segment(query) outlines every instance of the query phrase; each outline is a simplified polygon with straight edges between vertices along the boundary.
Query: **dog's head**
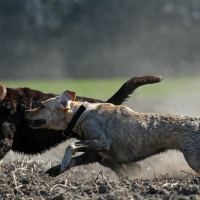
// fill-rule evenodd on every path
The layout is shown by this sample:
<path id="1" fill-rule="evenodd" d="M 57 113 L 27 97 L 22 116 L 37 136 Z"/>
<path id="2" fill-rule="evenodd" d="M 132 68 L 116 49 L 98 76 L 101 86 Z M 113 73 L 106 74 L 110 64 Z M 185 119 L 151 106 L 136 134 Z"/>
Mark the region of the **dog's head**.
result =
<path id="1" fill-rule="evenodd" d="M 71 101 L 75 101 L 76 96 L 75 92 L 68 91 L 64 91 L 61 96 L 59 96 L 55 97 L 43 102 L 39 108 L 27 110 L 26 113 L 26 117 L 29 121 L 29 123 L 30 127 L 35 129 L 40 128 L 52 129 L 57 130 L 65 130 L 69 122 L 66 118 L 66 112 L 70 113 L 71 105 Z"/>

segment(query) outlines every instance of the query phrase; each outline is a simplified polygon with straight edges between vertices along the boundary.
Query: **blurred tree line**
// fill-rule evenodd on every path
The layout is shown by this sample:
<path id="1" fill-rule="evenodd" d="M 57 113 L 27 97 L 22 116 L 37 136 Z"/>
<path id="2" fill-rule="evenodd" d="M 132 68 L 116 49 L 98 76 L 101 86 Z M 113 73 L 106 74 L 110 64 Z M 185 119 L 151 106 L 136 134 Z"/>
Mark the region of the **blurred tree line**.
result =
<path id="1" fill-rule="evenodd" d="M 152 1 L 146 0 L 22 0 L 18 1 L 14 0 L 0 0 L 0 79 L 11 78 L 19 79 L 38 78 L 64 78 L 71 77 L 75 78 L 94 77 L 128 77 L 141 74 L 180 75 L 192 75 L 200 73 L 200 69 L 199 65 L 200 61 L 200 0 L 156 0 Z"/>

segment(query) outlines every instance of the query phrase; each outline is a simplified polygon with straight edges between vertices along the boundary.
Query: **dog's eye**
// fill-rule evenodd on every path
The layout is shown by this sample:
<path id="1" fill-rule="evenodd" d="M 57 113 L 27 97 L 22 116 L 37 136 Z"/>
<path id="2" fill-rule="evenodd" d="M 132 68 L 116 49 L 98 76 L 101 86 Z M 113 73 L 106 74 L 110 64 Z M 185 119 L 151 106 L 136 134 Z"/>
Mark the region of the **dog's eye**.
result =
<path id="1" fill-rule="evenodd" d="M 45 107 L 43 104 L 39 107 L 42 109 L 46 108 Z"/>

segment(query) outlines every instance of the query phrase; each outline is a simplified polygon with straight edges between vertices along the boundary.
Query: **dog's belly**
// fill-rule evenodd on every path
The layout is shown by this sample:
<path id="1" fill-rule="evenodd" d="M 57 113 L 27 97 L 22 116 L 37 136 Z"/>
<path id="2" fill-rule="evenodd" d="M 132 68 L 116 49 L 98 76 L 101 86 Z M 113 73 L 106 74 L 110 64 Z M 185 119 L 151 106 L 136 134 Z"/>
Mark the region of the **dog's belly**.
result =
<path id="1" fill-rule="evenodd" d="M 121 149 L 120 148 L 118 145 L 116 148 L 111 147 L 110 151 L 106 152 L 99 152 L 99 153 L 103 158 L 108 159 L 113 161 L 111 162 L 120 163 L 127 163 L 134 162 L 138 159 L 136 155 L 134 154 L 133 149 L 134 148 L 128 147 L 128 146 Z"/>

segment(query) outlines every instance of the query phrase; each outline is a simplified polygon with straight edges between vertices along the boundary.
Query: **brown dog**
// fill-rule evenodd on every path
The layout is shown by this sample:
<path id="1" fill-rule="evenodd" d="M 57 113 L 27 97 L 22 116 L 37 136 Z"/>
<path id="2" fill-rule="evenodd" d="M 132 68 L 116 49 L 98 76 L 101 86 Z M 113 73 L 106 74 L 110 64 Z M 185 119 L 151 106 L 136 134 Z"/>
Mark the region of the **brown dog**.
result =
<path id="1" fill-rule="evenodd" d="M 85 159 L 86 163 L 93 158 L 87 158 L 87 156 L 93 157 L 91 153 L 97 153 L 100 160 L 110 165 L 136 162 L 169 149 L 174 149 L 182 151 L 190 167 L 199 173 L 200 171 L 200 122 L 199 118 L 184 117 L 173 115 L 137 113 L 125 106 L 117 106 L 107 103 L 85 103 L 86 110 L 82 114 L 73 128 L 73 132 L 79 135 L 81 142 L 75 142 L 68 146 L 63 157 L 62 164 L 54 167 L 47 171 L 51 176 L 55 176 L 75 166 L 79 165 L 81 159 Z M 40 108 L 27 111 L 27 117 L 30 121 L 30 126 L 33 128 L 42 128 L 60 130 L 65 130 L 68 126 L 80 107 L 84 103 L 74 101 L 76 96 L 74 92 L 66 91 L 59 97 L 53 98 L 42 103 Z M 85 152 L 90 154 L 88 155 L 82 154 L 81 156 L 73 157 L 71 156 L 77 152 Z"/>

